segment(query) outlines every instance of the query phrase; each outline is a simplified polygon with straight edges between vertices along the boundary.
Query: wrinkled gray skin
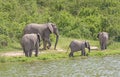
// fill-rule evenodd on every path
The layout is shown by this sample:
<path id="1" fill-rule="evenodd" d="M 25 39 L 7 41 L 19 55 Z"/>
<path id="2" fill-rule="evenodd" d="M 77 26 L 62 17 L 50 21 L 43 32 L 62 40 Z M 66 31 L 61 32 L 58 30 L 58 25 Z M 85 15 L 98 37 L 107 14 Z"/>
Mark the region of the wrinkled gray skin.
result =
<path id="1" fill-rule="evenodd" d="M 107 49 L 107 42 L 109 37 L 107 32 L 99 32 L 97 38 L 99 39 L 100 45 L 101 50 L 103 50 Z"/>
<path id="2" fill-rule="evenodd" d="M 31 57 L 32 55 L 32 51 L 35 50 L 35 55 L 37 58 L 39 49 L 41 37 L 40 34 L 35 34 L 31 33 L 33 34 L 26 34 L 22 37 L 21 41 L 21 45 L 25 54 L 26 57 Z"/>
<path id="3" fill-rule="evenodd" d="M 56 40 L 55 44 L 54 49 L 56 49 L 56 46 L 58 42 L 59 36 L 58 28 L 57 28 L 55 24 L 51 23 L 42 24 L 30 23 L 32 24 L 28 24 L 24 29 L 24 34 L 37 33 L 39 33 L 40 34 L 43 41 L 43 49 L 47 50 L 46 49 L 47 46 L 48 50 L 51 46 L 50 35 L 52 33 L 54 33 L 56 36 Z M 48 47 L 47 45 L 48 43 Z"/>
<path id="4" fill-rule="evenodd" d="M 90 46 L 89 42 L 83 41 L 73 40 L 70 44 L 69 46 L 71 50 L 71 53 L 70 51 L 69 57 L 73 57 L 73 53 L 77 51 L 81 51 L 81 55 L 84 56 L 86 55 L 85 48 L 89 48 L 88 49 L 90 53 Z"/>

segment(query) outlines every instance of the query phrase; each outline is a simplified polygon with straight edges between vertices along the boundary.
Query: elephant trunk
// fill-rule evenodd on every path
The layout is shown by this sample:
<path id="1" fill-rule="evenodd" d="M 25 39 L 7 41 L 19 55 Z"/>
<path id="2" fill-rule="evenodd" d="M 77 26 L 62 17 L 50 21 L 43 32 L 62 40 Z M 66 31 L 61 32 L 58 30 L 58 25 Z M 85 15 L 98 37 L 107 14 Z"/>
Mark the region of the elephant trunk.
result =
<path id="1" fill-rule="evenodd" d="M 55 44 L 54 49 L 55 50 L 58 42 L 59 36 L 60 35 L 56 34 L 56 40 Z"/>
<path id="2" fill-rule="evenodd" d="M 56 49 L 56 48 L 58 41 L 59 37 L 59 33 L 58 29 L 54 26 L 54 33 L 56 36 L 56 40 L 54 48 L 55 51 Z"/>
<path id="3" fill-rule="evenodd" d="M 89 52 L 90 54 L 90 47 L 88 47 Z"/>

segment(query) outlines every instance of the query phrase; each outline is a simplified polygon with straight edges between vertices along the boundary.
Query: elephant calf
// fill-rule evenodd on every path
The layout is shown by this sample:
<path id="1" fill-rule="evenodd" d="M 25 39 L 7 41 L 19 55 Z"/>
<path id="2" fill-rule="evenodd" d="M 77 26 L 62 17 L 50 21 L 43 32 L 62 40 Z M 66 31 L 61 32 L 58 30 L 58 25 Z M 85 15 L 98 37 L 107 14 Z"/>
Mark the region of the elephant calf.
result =
<path id="1" fill-rule="evenodd" d="M 35 49 L 35 56 L 38 56 L 38 52 L 40 44 L 41 37 L 40 34 L 26 34 L 22 37 L 21 41 L 21 45 L 25 54 L 26 57 L 31 57 L 33 49 L 34 51 Z"/>
<path id="2" fill-rule="evenodd" d="M 81 51 L 81 55 L 85 56 L 86 55 L 85 48 L 89 48 L 88 49 L 90 53 L 90 46 L 89 42 L 83 41 L 73 40 L 70 44 L 69 46 L 71 50 L 70 55 L 69 53 L 69 57 L 73 57 L 73 53 L 77 51 Z"/>

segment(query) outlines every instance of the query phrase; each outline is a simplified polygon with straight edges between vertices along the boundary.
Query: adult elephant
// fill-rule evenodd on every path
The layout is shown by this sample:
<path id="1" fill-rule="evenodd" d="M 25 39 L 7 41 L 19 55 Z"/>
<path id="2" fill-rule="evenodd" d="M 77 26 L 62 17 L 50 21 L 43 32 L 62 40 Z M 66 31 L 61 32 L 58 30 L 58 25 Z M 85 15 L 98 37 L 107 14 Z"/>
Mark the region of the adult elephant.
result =
<path id="1" fill-rule="evenodd" d="M 89 42 L 85 41 L 83 41 L 73 40 L 70 44 L 69 46 L 71 50 L 70 55 L 69 53 L 69 57 L 73 57 L 73 53 L 77 51 L 81 51 L 81 55 L 85 56 L 86 54 L 85 48 L 89 48 L 88 49 L 90 53 L 90 46 Z"/>
<path id="2" fill-rule="evenodd" d="M 21 45 L 25 54 L 26 57 L 31 57 L 32 55 L 32 51 L 35 50 L 35 55 L 37 58 L 39 49 L 41 37 L 40 34 L 35 34 L 31 33 L 33 34 L 26 34 L 22 37 L 21 41 Z"/>
<path id="3" fill-rule="evenodd" d="M 103 50 L 107 49 L 107 42 L 109 37 L 107 32 L 99 32 L 97 36 L 98 40 L 99 38 L 100 46 L 101 50 Z"/>
<path id="4" fill-rule="evenodd" d="M 50 34 L 53 33 L 56 35 L 56 40 L 55 44 L 54 49 L 56 49 L 56 46 L 58 42 L 59 36 L 58 28 L 57 28 L 55 24 L 51 23 L 42 24 L 30 23 L 32 24 L 28 24 L 24 29 L 24 34 L 37 33 L 39 33 L 40 34 L 43 41 L 43 49 L 47 50 L 45 49 L 48 48 L 49 49 L 51 47 Z M 48 43 L 48 47 L 47 45 Z"/>

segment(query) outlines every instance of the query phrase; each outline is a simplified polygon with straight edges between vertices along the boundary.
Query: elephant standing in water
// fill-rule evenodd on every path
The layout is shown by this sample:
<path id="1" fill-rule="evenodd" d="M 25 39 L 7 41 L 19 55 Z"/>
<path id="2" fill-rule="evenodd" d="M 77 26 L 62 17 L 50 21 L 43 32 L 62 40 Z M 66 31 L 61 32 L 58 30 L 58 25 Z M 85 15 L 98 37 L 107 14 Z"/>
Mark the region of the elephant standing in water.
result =
<path id="1" fill-rule="evenodd" d="M 35 55 L 37 58 L 39 49 L 41 37 L 40 34 L 35 34 L 31 33 L 33 34 L 26 34 L 22 37 L 21 41 L 21 45 L 25 54 L 26 57 L 31 57 L 32 55 L 32 51 L 35 50 Z"/>
<path id="2" fill-rule="evenodd" d="M 51 46 L 50 35 L 52 33 L 54 33 L 56 36 L 56 40 L 55 44 L 54 49 L 56 49 L 56 46 L 58 42 L 59 36 L 58 28 L 57 28 L 55 24 L 51 23 L 41 24 L 30 23 L 32 24 L 28 24 L 24 29 L 24 34 L 37 33 L 39 33 L 40 34 L 43 41 L 43 49 L 47 50 L 46 49 L 47 46 L 48 50 Z M 48 42 L 48 47 L 47 45 Z"/>
<path id="3" fill-rule="evenodd" d="M 107 49 L 107 42 L 109 37 L 107 32 L 99 32 L 97 38 L 99 39 L 101 50 L 103 50 Z"/>
<path id="4" fill-rule="evenodd" d="M 81 51 L 81 55 L 85 56 L 86 55 L 85 48 L 89 48 L 88 49 L 90 53 L 90 46 L 89 42 L 83 41 L 73 40 L 70 44 L 69 46 L 71 50 L 71 53 L 70 51 L 69 57 L 71 57 L 72 56 L 73 58 L 73 53 L 77 51 Z"/>

